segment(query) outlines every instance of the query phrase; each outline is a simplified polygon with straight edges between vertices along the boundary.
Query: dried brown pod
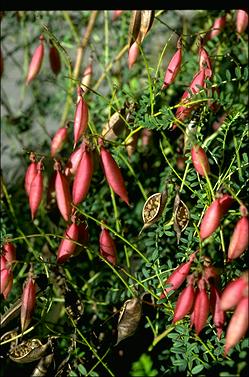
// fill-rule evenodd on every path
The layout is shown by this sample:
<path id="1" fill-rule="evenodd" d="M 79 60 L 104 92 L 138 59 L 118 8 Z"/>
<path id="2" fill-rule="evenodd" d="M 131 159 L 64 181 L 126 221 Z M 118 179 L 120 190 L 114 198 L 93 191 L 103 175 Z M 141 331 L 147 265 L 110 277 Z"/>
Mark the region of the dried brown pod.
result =
<path id="1" fill-rule="evenodd" d="M 174 218 L 174 229 L 176 233 L 177 239 L 177 243 L 178 245 L 180 240 L 181 234 L 181 232 L 185 230 L 189 222 L 189 211 L 187 206 L 186 205 L 180 198 L 178 191 L 177 192 L 175 199 L 173 208 Z"/>
<path id="2" fill-rule="evenodd" d="M 128 39 L 129 49 L 131 46 L 136 40 L 138 36 L 140 30 L 141 22 L 141 10 L 133 10 L 132 13 L 129 26 L 129 35 Z"/>
<path id="3" fill-rule="evenodd" d="M 102 136 L 103 136 L 105 140 L 112 141 L 116 140 L 118 136 L 120 136 L 124 130 L 125 130 L 126 126 L 124 118 L 125 114 L 125 108 L 123 108 L 119 111 L 115 111 L 117 112 L 113 113 L 109 120 L 106 124 L 104 124 L 102 131 Z"/>
<path id="4" fill-rule="evenodd" d="M 11 350 L 10 351 L 8 355 L 11 360 L 18 363 L 27 363 L 32 362 L 41 358 L 45 353 L 47 349 L 50 344 L 50 342 L 45 343 L 47 344 L 42 344 L 40 340 L 38 339 L 31 339 L 24 341 L 15 347 Z"/>
<path id="5" fill-rule="evenodd" d="M 54 356 L 54 354 L 52 353 L 50 354 L 45 356 L 41 358 L 38 364 L 35 368 L 32 373 L 32 377 L 41 377 L 46 376 L 46 375 L 51 364 L 53 360 Z"/>
<path id="6" fill-rule="evenodd" d="M 150 29 L 153 23 L 155 15 L 155 11 L 153 10 L 142 10 L 141 13 L 140 31 L 141 35 L 141 43 L 142 43 L 146 35 Z"/>
<path id="7" fill-rule="evenodd" d="M 117 327 L 118 333 L 117 341 L 115 345 L 116 346 L 117 345 L 123 340 L 128 337 L 133 336 L 136 331 L 140 321 L 142 314 L 142 303 L 140 298 L 134 297 L 134 298 L 126 300 L 122 307 L 118 321 L 118 329 Z"/>
<path id="8" fill-rule="evenodd" d="M 162 192 L 156 193 L 151 195 L 146 201 L 143 207 L 142 214 L 142 216 L 144 224 L 139 234 L 140 235 L 142 231 L 150 226 L 156 222 L 160 217 L 164 209 L 167 199 L 167 191 L 165 188 Z"/>

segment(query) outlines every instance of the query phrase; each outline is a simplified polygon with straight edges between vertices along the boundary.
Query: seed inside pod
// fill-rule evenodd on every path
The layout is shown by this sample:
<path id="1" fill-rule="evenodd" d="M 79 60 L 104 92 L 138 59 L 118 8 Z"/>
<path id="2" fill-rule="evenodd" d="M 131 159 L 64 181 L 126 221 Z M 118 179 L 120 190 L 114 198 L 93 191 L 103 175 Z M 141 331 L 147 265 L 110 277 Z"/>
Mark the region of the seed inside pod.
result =
<path id="1" fill-rule="evenodd" d="M 181 234 L 181 232 L 185 230 L 189 222 L 189 212 L 188 208 L 185 203 L 181 200 L 178 192 L 177 192 L 174 203 L 174 208 L 173 206 L 174 214 L 174 229 L 176 233 L 177 239 L 177 243 L 178 245 L 180 240 Z"/>

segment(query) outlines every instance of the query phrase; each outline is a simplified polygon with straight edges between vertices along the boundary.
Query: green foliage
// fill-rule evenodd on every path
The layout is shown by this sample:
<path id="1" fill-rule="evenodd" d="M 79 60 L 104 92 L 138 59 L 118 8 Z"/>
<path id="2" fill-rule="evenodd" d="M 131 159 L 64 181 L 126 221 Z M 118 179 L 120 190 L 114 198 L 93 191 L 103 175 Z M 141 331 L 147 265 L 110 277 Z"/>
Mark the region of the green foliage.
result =
<path id="1" fill-rule="evenodd" d="M 228 282 L 238 277 L 248 268 L 247 251 L 230 263 L 226 262 L 229 241 L 235 225 L 240 217 L 239 205 L 248 206 L 248 33 L 236 34 L 235 10 L 181 10 L 157 11 L 151 28 L 143 41 L 135 64 L 128 70 L 128 37 L 131 11 L 125 11 L 113 22 L 111 11 L 98 11 L 90 32 L 87 37 L 88 23 L 94 11 L 67 11 L 5 12 L 1 20 L 2 36 L 1 45 L 4 67 L 1 83 L 1 123 L 3 136 L 1 182 L 1 245 L 7 238 L 16 245 L 18 259 L 12 263 L 14 278 L 12 290 L 2 306 L 2 314 L 21 297 L 23 286 L 31 265 L 36 279 L 43 278 L 48 282 L 37 296 L 36 308 L 30 325 L 23 335 L 23 339 L 37 338 L 45 342 L 52 336 L 56 337 L 52 349 L 55 358 L 49 368 L 51 375 L 61 372 L 69 376 L 149 376 L 242 375 L 247 368 L 248 344 L 247 336 L 232 348 L 227 358 L 223 357 L 226 330 L 234 310 L 228 312 L 220 340 L 210 312 L 205 326 L 198 337 L 190 324 L 190 314 L 172 326 L 172 320 L 177 299 L 186 282 L 176 291 L 171 291 L 167 299 L 160 297 L 167 279 L 177 266 L 187 261 L 194 251 L 199 251 L 191 267 L 191 273 L 201 274 L 203 270 L 203 257 L 208 257 L 219 274 L 219 287 L 222 292 Z M 51 139 L 58 128 L 69 122 L 69 137 L 58 156 L 64 167 L 73 149 L 73 127 L 77 90 L 91 55 L 93 62 L 93 73 L 88 90 L 83 96 L 89 107 L 89 120 L 86 135 L 94 152 L 94 172 L 87 198 L 76 207 L 76 212 L 87 224 L 89 232 L 89 243 L 78 242 L 75 254 L 59 267 L 56 261 L 58 248 L 67 225 L 59 213 L 54 195 L 49 199 L 48 190 L 53 172 L 54 161 L 50 155 Z M 199 69 L 198 45 L 200 36 L 204 37 L 216 18 L 226 13 L 227 24 L 219 35 L 204 44 L 211 59 L 213 74 L 190 100 L 193 107 L 190 116 L 181 122 L 175 118 L 183 94 Z M 103 127 L 115 112 L 120 112 L 124 121 L 124 128 L 114 139 L 104 141 L 121 170 L 131 203 L 128 207 L 109 187 L 104 175 L 99 155 L 98 137 L 102 135 Z M 43 198 L 35 220 L 31 220 L 28 198 L 24 189 L 24 176 L 29 163 L 29 151 L 34 151 L 38 157 L 44 156 L 44 189 Z M 200 223 L 206 209 L 220 192 L 228 193 L 233 197 L 234 203 L 222 220 L 219 228 L 202 243 L 199 236 Z M 132 297 L 140 297 L 142 307 L 142 316 L 136 332 L 116 345 L 118 325 L 124 303 Z M 152 194 L 162 192 L 165 188 L 167 192 L 166 205 L 158 220 L 139 234 L 143 226 L 142 211 L 145 202 Z M 183 43 L 183 58 L 181 68 L 174 81 L 167 89 L 161 90 L 167 65 L 176 49 L 176 41 L 181 34 Z M 39 75 L 26 87 L 25 81 L 31 56 L 43 32 L 45 39 L 45 55 Z M 113 238 L 117 249 L 117 265 L 113 266 L 100 254 L 99 237 L 103 222 Z M 177 191 L 189 210 L 189 223 L 182 232 L 178 245 L 174 222 L 174 203 Z M 201 145 L 207 154 L 211 172 L 207 178 L 196 174 L 191 158 L 191 148 L 194 143 Z M 13 363 L 7 356 L 7 345 L 3 344 L 3 374 L 31 375 L 36 363 L 24 364 Z M 62 64 L 61 72 L 56 77 L 49 67 L 48 50 L 50 38 L 59 50 Z M 21 329 L 18 315 L 1 331 L 1 335 L 14 328 Z M 126 146 L 130 137 L 137 137 L 133 153 L 129 155 Z M 78 318 L 68 310 L 69 306 L 79 311 L 79 302 L 83 309 Z M 76 63 L 82 51 L 82 58 L 78 70 Z M 70 303 L 66 302 L 67 293 L 71 299 Z M 216 126 L 224 114 L 222 123 Z M 69 182 L 72 189 L 73 176 Z"/>

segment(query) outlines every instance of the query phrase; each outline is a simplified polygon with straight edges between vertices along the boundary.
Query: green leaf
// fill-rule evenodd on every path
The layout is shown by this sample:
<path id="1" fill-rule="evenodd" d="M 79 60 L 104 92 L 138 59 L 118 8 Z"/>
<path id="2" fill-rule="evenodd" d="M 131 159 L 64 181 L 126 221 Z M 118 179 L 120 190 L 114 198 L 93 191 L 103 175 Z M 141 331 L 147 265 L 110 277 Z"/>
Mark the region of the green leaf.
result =
<path id="1" fill-rule="evenodd" d="M 194 375 L 199 373 L 200 372 L 204 369 L 204 366 L 202 364 L 198 364 L 200 365 L 197 365 L 193 368 L 191 372 L 193 373 L 191 374 L 195 374 Z"/>

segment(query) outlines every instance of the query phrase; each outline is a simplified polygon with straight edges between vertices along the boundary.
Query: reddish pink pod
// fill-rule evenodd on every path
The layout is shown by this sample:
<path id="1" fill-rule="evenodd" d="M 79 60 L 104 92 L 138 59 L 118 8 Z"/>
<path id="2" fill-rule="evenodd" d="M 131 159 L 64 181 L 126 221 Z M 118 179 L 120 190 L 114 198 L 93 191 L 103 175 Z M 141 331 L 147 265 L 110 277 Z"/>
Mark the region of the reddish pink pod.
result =
<path id="1" fill-rule="evenodd" d="M 34 52 L 29 66 L 28 73 L 26 80 L 26 85 L 27 85 L 33 80 L 36 78 L 39 72 L 43 61 L 44 53 L 44 38 L 41 34 L 40 39 L 40 45 L 36 48 Z"/>
<path id="2" fill-rule="evenodd" d="M 248 295 L 248 272 L 246 272 L 239 277 L 232 281 L 227 284 L 222 293 L 221 298 L 221 303 L 220 303 L 222 310 L 226 311 L 234 308 L 244 296 Z"/>
<path id="3" fill-rule="evenodd" d="M 83 154 L 78 166 L 77 169 L 74 180 L 72 190 L 72 196 L 73 202 L 76 206 L 77 205 L 82 202 L 85 198 L 89 190 L 94 168 L 93 158 L 92 153 L 88 146 L 87 146 L 84 142 L 82 146 L 83 150 Z"/>
<path id="4" fill-rule="evenodd" d="M 209 312 L 209 299 L 208 295 L 206 291 L 205 282 L 203 278 L 201 278 L 198 283 L 198 286 L 199 290 L 195 299 L 194 308 L 194 320 L 193 320 L 196 333 L 198 336 L 206 324 Z"/>
<path id="5" fill-rule="evenodd" d="M 84 89 L 84 91 L 83 95 L 85 95 L 88 90 L 88 88 L 90 84 L 92 76 L 93 70 L 93 66 L 92 59 L 90 59 L 90 61 L 86 68 L 85 69 L 83 73 L 83 76 L 81 81 L 81 85 Z"/>
<path id="6" fill-rule="evenodd" d="M 227 328 L 225 341 L 224 356 L 226 356 L 232 347 L 233 347 L 245 336 L 248 329 L 249 321 L 248 315 L 249 311 L 248 309 L 249 307 L 249 297 L 243 297 L 238 304 L 231 318 Z"/>
<path id="7" fill-rule="evenodd" d="M 84 148 L 81 147 L 83 146 L 80 146 L 72 152 L 65 167 L 65 174 L 66 176 L 75 175 L 79 164 L 82 158 L 84 152 Z"/>
<path id="8" fill-rule="evenodd" d="M 35 154 L 34 152 L 31 152 L 29 158 L 31 162 L 26 171 L 25 176 L 25 190 L 28 196 L 29 196 L 30 191 L 30 187 L 32 182 L 36 175 L 38 171 L 37 168 L 37 164 Z"/>
<path id="9" fill-rule="evenodd" d="M 77 92 L 78 97 L 77 101 L 74 119 L 74 149 L 79 140 L 84 134 L 86 130 L 88 123 L 88 116 L 89 118 L 88 110 L 88 106 L 86 102 L 83 97 L 83 92 L 82 88 L 78 85 Z"/>
<path id="10" fill-rule="evenodd" d="M 128 205 L 129 205 L 129 201 L 128 194 L 126 189 L 124 180 L 120 169 L 116 162 L 112 156 L 109 150 L 108 150 L 103 146 L 103 142 L 99 139 L 100 149 L 100 156 L 105 176 L 107 181 L 109 185 L 116 194 Z"/>
<path id="11" fill-rule="evenodd" d="M 115 21 L 117 18 L 121 16 L 121 14 L 125 11 L 123 10 L 113 10 L 112 13 L 112 21 Z"/>
<path id="12" fill-rule="evenodd" d="M 210 31 L 208 32 L 207 36 L 207 40 L 210 40 L 219 35 L 224 28 L 226 23 L 226 15 L 216 18 L 212 26 Z"/>
<path id="13" fill-rule="evenodd" d="M 57 256 L 57 263 L 61 264 L 68 260 L 74 253 L 77 245 L 76 242 L 78 241 L 79 233 L 79 229 L 78 225 L 74 222 L 68 226 L 64 234 L 64 238 L 61 241 L 58 249 Z"/>
<path id="14" fill-rule="evenodd" d="M 189 88 L 193 95 L 198 93 L 200 91 L 200 87 L 205 87 L 205 81 L 204 83 L 205 77 L 205 73 L 206 75 L 205 69 L 202 69 L 196 73 L 191 83 L 190 84 Z M 188 96 L 186 97 L 189 97 L 189 93 Z"/>
<path id="15" fill-rule="evenodd" d="M 114 265 L 116 265 L 117 261 L 117 252 L 115 243 L 113 239 L 110 234 L 109 230 L 103 227 L 100 234 L 99 239 L 100 254 L 109 262 Z"/>
<path id="16" fill-rule="evenodd" d="M 61 69 L 61 61 L 59 52 L 57 48 L 53 45 L 51 45 L 49 49 L 49 59 L 50 65 L 52 72 L 56 75 L 58 75 Z"/>
<path id="17" fill-rule="evenodd" d="M 248 233 L 249 225 L 249 221 L 247 216 L 242 216 L 237 222 L 232 235 L 230 241 L 228 249 L 228 261 L 234 260 L 235 259 L 241 256 L 248 247 L 249 239 Z"/>
<path id="18" fill-rule="evenodd" d="M 215 199 L 211 204 L 206 210 L 201 222 L 200 227 L 200 237 L 202 241 L 206 238 L 208 237 L 219 227 L 222 213 L 221 208 L 219 201 L 219 199 Z"/>
<path id="19" fill-rule="evenodd" d="M 56 132 L 52 139 L 51 143 L 50 150 L 51 157 L 55 157 L 56 154 L 61 151 L 68 137 L 68 124 L 64 127 L 60 127 Z"/>
<path id="20" fill-rule="evenodd" d="M 4 243 L 2 247 L 3 254 L 7 261 L 7 262 L 11 263 L 16 260 L 16 249 L 15 245 L 11 242 L 8 242 L 8 241 Z"/>
<path id="21" fill-rule="evenodd" d="M 55 183 L 55 187 L 56 199 L 59 210 L 61 214 L 65 221 L 69 221 L 71 214 L 72 210 L 71 201 L 71 195 L 68 181 L 66 177 L 62 171 L 62 167 L 60 162 L 56 161 L 54 165 L 54 169 L 56 170 Z"/>
<path id="22" fill-rule="evenodd" d="M 180 294 L 176 303 L 176 306 L 174 312 L 173 323 L 174 323 L 184 318 L 191 310 L 193 306 L 195 297 L 194 281 L 194 277 L 195 276 L 191 275 L 187 277 L 187 285 Z"/>
<path id="23" fill-rule="evenodd" d="M 200 70 L 204 69 L 205 77 L 206 79 L 210 79 L 212 76 L 212 67 L 210 58 L 205 48 L 201 46 L 200 45 L 199 52 L 199 66 Z"/>
<path id="24" fill-rule="evenodd" d="M 89 232 L 89 231 L 87 223 L 83 222 L 79 224 L 78 225 L 79 234 L 78 238 L 78 242 L 84 245 L 85 244 L 89 242 L 89 237 L 90 239 Z"/>
<path id="25" fill-rule="evenodd" d="M 29 204 L 31 212 L 32 220 L 35 218 L 37 211 L 42 200 L 43 190 L 43 177 L 42 173 L 43 167 L 42 158 L 37 164 L 37 173 L 32 182 L 30 186 L 29 200 Z"/>
<path id="26" fill-rule="evenodd" d="M 225 319 L 225 313 L 223 309 L 221 307 L 221 293 L 217 287 L 213 284 L 210 284 L 210 310 L 212 314 L 213 320 L 213 322 L 216 328 L 217 332 L 218 339 L 220 339 L 223 330 Z"/>
<path id="27" fill-rule="evenodd" d="M 136 61 L 138 57 L 139 53 L 139 45 L 136 40 L 131 46 L 129 49 L 128 54 L 128 67 L 130 70 Z"/>
<path id="28" fill-rule="evenodd" d="M 179 41 L 177 48 L 178 48 L 176 52 L 175 52 L 168 65 L 166 72 L 165 71 L 164 81 L 161 89 L 164 89 L 168 87 L 175 79 L 181 67 L 182 57 L 182 51 L 181 44 Z"/>
<path id="29" fill-rule="evenodd" d="M 22 332 L 26 330 L 30 323 L 32 318 L 33 313 L 35 308 L 36 301 L 35 290 L 36 292 L 35 286 L 35 282 L 33 278 L 29 277 L 23 289 L 22 297 L 21 314 L 21 328 Z"/>
<path id="30" fill-rule="evenodd" d="M 221 209 L 221 216 L 223 217 L 227 212 L 234 202 L 234 199 L 228 194 L 223 194 L 219 199 L 218 198 Z"/>
<path id="31" fill-rule="evenodd" d="M 239 8 L 236 12 L 236 29 L 239 34 L 241 34 L 247 29 L 248 23 L 248 12 L 244 10 L 240 9 Z"/>
<path id="32" fill-rule="evenodd" d="M 205 172 L 208 175 L 210 172 L 210 167 L 208 159 L 205 151 L 201 146 L 197 145 L 193 145 L 192 149 L 191 150 L 191 154 L 192 162 L 197 173 L 201 175 L 201 176 L 205 176 Z"/>
<path id="33" fill-rule="evenodd" d="M 178 266 L 168 278 L 165 282 L 164 284 L 169 286 L 164 289 L 162 295 L 161 293 L 160 299 L 165 298 L 168 294 L 170 291 L 178 289 L 183 283 L 185 280 L 190 271 L 191 266 L 194 259 L 197 251 L 190 255 L 189 260 L 188 262 L 185 262 Z"/>
<path id="34" fill-rule="evenodd" d="M 2 297 L 6 300 L 8 296 L 11 291 L 13 284 L 13 273 L 11 269 L 9 268 L 3 268 L 3 270 L 1 266 L 0 287 L 0 293 L 4 296 Z"/>

